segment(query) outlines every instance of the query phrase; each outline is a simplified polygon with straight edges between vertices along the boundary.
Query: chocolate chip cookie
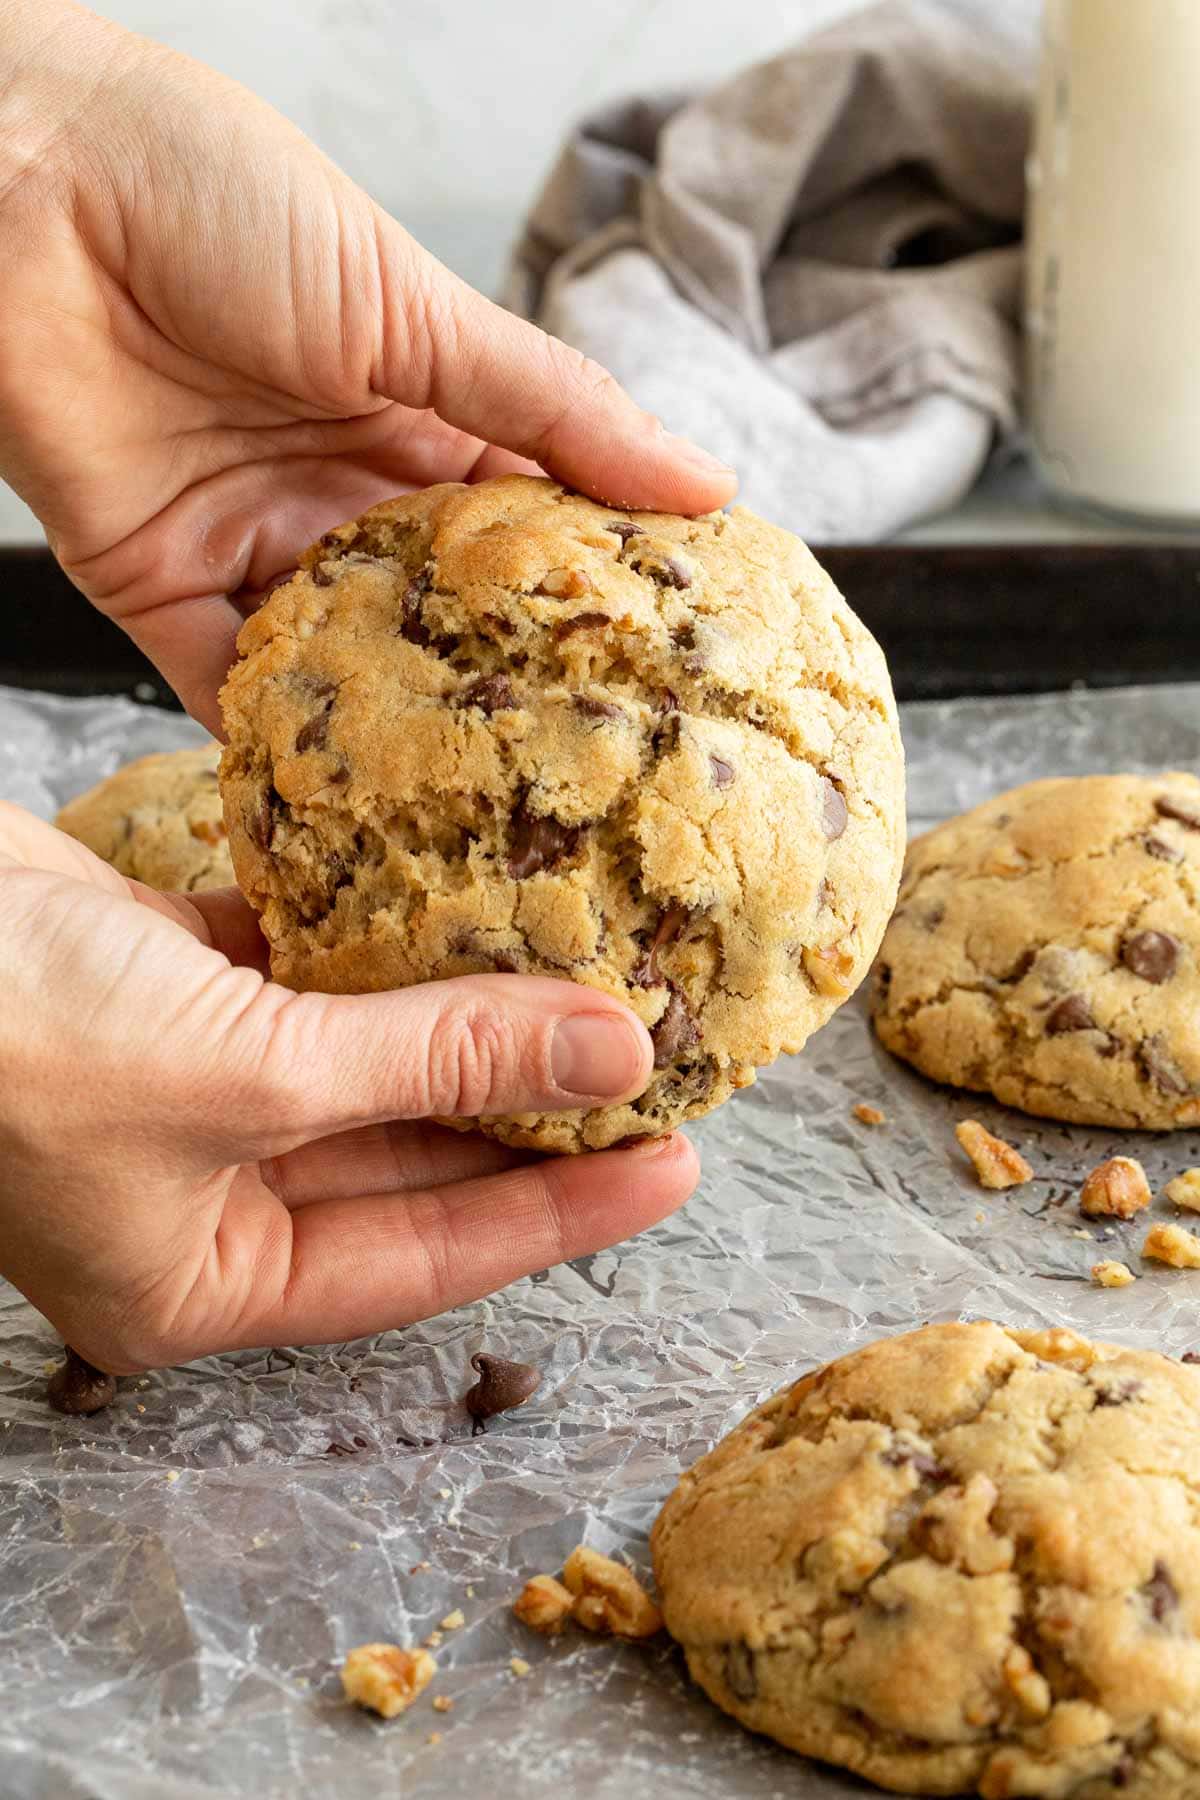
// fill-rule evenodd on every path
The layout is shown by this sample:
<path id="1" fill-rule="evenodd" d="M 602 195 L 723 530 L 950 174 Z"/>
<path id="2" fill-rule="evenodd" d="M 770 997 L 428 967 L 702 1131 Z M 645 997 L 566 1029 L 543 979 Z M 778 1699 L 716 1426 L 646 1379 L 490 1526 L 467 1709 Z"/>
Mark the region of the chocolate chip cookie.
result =
<path id="1" fill-rule="evenodd" d="M 326 536 L 246 625 L 222 702 L 230 742 L 221 770 L 234 863 L 244 890 L 261 913 L 276 977 L 293 988 L 352 993 L 489 970 L 569 977 L 623 998 L 654 1037 L 656 1072 L 645 1094 L 627 1106 L 489 1121 L 485 1128 L 512 1143 L 569 1152 L 663 1132 L 718 1105 L 781 1051 L 795 1051 L 855 988 L 877 947 L 898 877 L 903 826 L 902 763 L 894 704 L 883 656 L 803 544 L 742 510 L 699 519 L 611 511 L 544 479 L 511 476 L 468 487 L 447 484 L 388 503 Z"/>
<path id="2" fill-rule="evenodd" d="M 234 885 L 235 879 L 227 841 L 217 774 L 220 749 L 215 743 L 198 748 L 148 755 L 117 770 L 113 775 L 67 804 L 59 813 L 55 824 L 122 873 L 158 890 L 192 892 Z"/>
<path id="3" fill-rule="evenodd" d="M 991 1094 L 1026 1112 L 1071 1122 L 1162 1129 L 1196 1126 L 1200 1114 L 1200 779 L 1176 772 L 1150 777 L 1117 775 L 1041 781 L 1010 792 L 926 834 L 910 848 L 897 907 L 877 960 L 874 996 L 875 1029 L 886 1047 L 937 1081 Z"/>
<path id="4" fill-rule="evenodd" d="M 1200 1786 L 1200 1372 L 1155 1353 L 1090 1343 L 1067 1330 L 1016 1331 L 981 1323 L 932 1326 L 873 1344 L 802 1379 L 767 1402 L 680 1480 L 653 1531 L 654 1566 L 667 1627 L 684 1648 L 691 1673 L 717 1704 L 750 1728 L 900 1792 L 1082 1800 L 1196 1800 Z"/>

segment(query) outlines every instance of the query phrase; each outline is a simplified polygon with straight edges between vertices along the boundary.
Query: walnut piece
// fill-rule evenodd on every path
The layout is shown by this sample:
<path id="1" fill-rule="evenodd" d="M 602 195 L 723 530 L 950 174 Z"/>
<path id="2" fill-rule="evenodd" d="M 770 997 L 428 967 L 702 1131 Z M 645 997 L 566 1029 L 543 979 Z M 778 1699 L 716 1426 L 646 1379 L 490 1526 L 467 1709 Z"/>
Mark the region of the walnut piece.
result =
<path id="1" fill-rule="evenodd" d="M 548 1635 L 557 1633 L 562 1629 L 571 1612 L 573 1601 L 573 1594 L 553 1576 L 542 1574 L 530 1578 L 513 1605 L 513 1613 L 524 1623 L 533 1629 Z"/>
<path id="2" fill-rule="evenodd" d="M 1080 1208 L 1088 1216 L 1112 1216 L 1127 1220 L 1150 1205 L 1152 1197 L 1143 1166 L 1135 1159 L 1124 1156 L 1116 1156 L 1101 1163 L 1088 1174 L 1081 1189 Z"/>
<path id="3" fill-rule="evenodd" d="M 1166 1184 L 1164 1191 L 1166 1198 L 1178 1207 L 1192 1211 L 1200 1212 L 1200 1169 L 1194 1168 L 1186 1170 Z"/>
<path id="4" fill-rule="evenodd" d="M 823 996 L 838 1000 L 846 998 L 852 991 L 850 977 L 854 967 L 854 956 L 834 945 L 823 948 L 805 948 L 800 957 L 805 971 L 814 988 Z"/>
<path id="5" fill-rule="evenodd" d="M 1142 1246 L 1141 1256 L 1163 1262 L 1175 1267 L 1200 1268 L 1200 1237 L 1175 1224 L 1159 1222 L 1151 1228 Z"/>
<path id="6" fill-rule="evenodd" d="M 1032 1167 L 1016 1149 L 989 1132 L 976 1120 L 963 1120 L 955 1127 L 957 1140 L 972 1162 L 982 1187 L 998 1190 L 1022 1184 L 1034 1178 Z"/>
<path id="7" fill-rule="evenodd" d="M 858 1103 L 852 1108 L 853 1116 L 862 1123 L 871 1126 L 879 1126 L 887 1123 L 887 1116 L 882 1110 L 867 1103 Z"/>
<path id="8" fill-rule="evenodd" d="M 563 1573 L 564 1584 L 573 1596 L 572 1616 L 584 1629 L 635 1639 L 651 1637 L 663 1628 L 661 1614 L 630 1569 L 581 1544 L 568 1557 Z"/>
<path id="9" fill-rule="evenodd" d="M 1132 1284 L 1135 1278 L 1131 1270 L 1122 1262 L 1114 1260 L 1104 1260 L 1093 1265 L 1091 1271 L 1092 1279 L 1102 1286 L 1112 1288 L 1119 1288 Z"/>
<path id="10" fill-rule="evenodd" d="M 410 1706 L 429 1683 L 436 1669 L 435 1659 L 424 1650 L 409 1650 L 387 1643 L 371 1643 L 351 1650 L 346 1657 L 341 1673 L 343 1689 L 348 1700 L 374 1711 L 387 1720 L 393 1718 Z"/>

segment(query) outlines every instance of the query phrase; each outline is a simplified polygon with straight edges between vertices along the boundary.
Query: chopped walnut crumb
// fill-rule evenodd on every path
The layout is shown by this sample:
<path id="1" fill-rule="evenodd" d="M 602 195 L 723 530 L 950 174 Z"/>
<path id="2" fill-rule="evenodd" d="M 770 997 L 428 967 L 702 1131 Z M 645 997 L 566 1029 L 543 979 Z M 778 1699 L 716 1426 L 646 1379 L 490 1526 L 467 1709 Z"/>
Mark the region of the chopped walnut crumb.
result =
<path id="1" fill-rule="evenodd" d="M 1143 1167 L 1136 1159 L 1117 1155 L 1101 1163 L 1088 1174 L 1081 1189 L 1080 1208 L 1088 1216 L 1104 1215 L 1127 1219 L 1149 1206 L 1152 1196 Z"/>
<path id="2" fill-rule="evenodd" d="M 1142 1247 L 1143 1257 L 1161 1261 L 1175 1267 L 1200 1268 L 1200 1237 L 1175 1224 L 1160 1222 L 1152 1226 Z"/>
<path id="3" fill-rule="evenodd" d="M 438 1731 L 432 1731 L 427 1736 L 426 1741 L 428 1745 L 435 1746 L 442 1742 L 442 1733 Z"/>
<path id="4" fill-rule="evenodd" d="M 573 1601 L 573 1594 L 553 1576 L 544 1574 L 531 1577 L 513 1604 L 513 1612 L 524 1623 L 533 1629 L 546 1634 L 554 1634 L 561 1630 L 571 1612 Z"/>
<path id="5" fill-rule="evenodd" d="M 1114 1260 L 1104 1260 L 1092 1266 L 1091 1273 L 1093 1280 L 1103 1287 L 1118 1288 L 1133 1284 L 1135 1277 L 1131 1270 L 1122 1262 Z"/>
<path id="6" fill-rule="evenodd" d="M 444 1633 L 438 1629 L 434 1629 L 422 1640 L 424 1645 L 430 1648 L 436 1649 L 441 1645 L 444 1639 Z"/>
<path id="7" fill-rule="evenodd" d="M 514 1655 L 510 1660 L 509 1666 L 512 1674 L 516 1677 L 521 1678 L 528 1676 L 531 1671 L 531 1665 L 524 1659 Z"/>
<path id="8" fill-rule="evenodd" d="M 448 1713 L 453 1707 L 454 1703 L 452 1698 L 448 1696 L 439 1694 L 434 1697 L 432 1701 L 432 1706 L 434 1710 L 440 1713 Z"/>
<path id="9" fill-rule="evenodd" d="M 1167 1199 L 1177 1206 L 1187 1210 L 1200 1212 L 1200 1169 L 1194 1168 L 1185 1171 L 1167 1183 L 1164 1192 Z"/>
<path id="10" fill-rule="evenodd" d="M 850 978 L 854 968 L 854 956 L 835 944 L 822 948 L 804 948 L 801 959 L 805 972 L 817 992 L 826 997 L 838 1000 L 845 998 L 853 991 Z"/>
<path id="11" fill-rule="evenodd" d="M 963 1120 L 955 1127 L 956 1139 L 970 1159 L 983 1186 L 990 1189 L 1003 1189 L 1022 1184 L 1034 1178 L 1032 1167 L 1015 1148 L 987 1131 L 977 1120 Z"/>
<path id="12" fill-rule="evenodd" d="M 411 1705 L 432 1679 L 436 1666 L 433 1657 L 423 1650 L 409 1650 L 387 1643 L 374 1643 L 361 1646 L 348 1652 L 341 1673 L 342 1685 L 348 1700 L 374 1711 L 387 1720 L 394 1717 Z"/>
<path id="13" fill-rule="evenodd" d="M 638 1639 L 652 1636 L 662 1629 L 661 1614 L 630 1569 L 581 1544 L 568 1557 L 563 1573 L 563 1582 L 573 1596 L 572 1616 L 578 1624 L 591 1631 Z"/>
<path id="14" fill-rule="evenodd" d="M 460 1629 L 466 1624 L 465 1617 L 461 1609 L 455 1609 L 439 1621 L 439 1628 L 443 1631 L 452 1631 Z"/>
<path id="15" fill-rule="evenodd" d="M 852 1108 L 853 1116 L 865 1125 L 874 1126 L 879 1126 L 887 1123 L 887 1116 L 882 1110 L 867 1103 L 858 1103 Z"/>

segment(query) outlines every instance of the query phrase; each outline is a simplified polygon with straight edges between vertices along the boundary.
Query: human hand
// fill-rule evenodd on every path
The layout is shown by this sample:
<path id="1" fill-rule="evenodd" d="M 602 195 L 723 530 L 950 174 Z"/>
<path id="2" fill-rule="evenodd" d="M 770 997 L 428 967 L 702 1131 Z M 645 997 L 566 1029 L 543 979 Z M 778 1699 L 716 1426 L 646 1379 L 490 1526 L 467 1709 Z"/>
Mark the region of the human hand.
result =
<path id="1" fill-rule="evenodd" d="M 420 1123 L 428 1114 L 481 1114 L 604 1103 L 639 1091 L 653 1059 L 645 1028 L 607 995 L 568 983 L 486 975 L 358 998 L 289 993 L 263 978 L 263 944 L 250 909 L 236 892 L 167 897 L 125 880 L 79 845 L 12 806 L 0 806 L 0 1269 L 91 1363 L 120 1374 L 236 1347 L 340 1340 L 395 1327 L 489 1292 L 530 1271 L 603 1247 L 647 1227 L 682 1203 L 696 1182 L 696 1155 L 682 1135 L 573 1159 L 533 1159 L 485 1139 Z"/>
<path id="2" fill-rule="evenodd" d="M 435 261 L 283 118 L 232 81 L 60 0 L 0 0 L 0 257 L 6 276 L 0 319 L 0 471 L 34 508 L 65 571 L 158 664 L 196 718 L 219 733 L 216 692 L 234 657 L 235 632 L 254 596 L 324 530 L 403 488 L 540 466 L 576 488 L 615 503 L 695 513 L 726 503 L 736 486 L 732 473 L 661 429 L 598 366 L 484 300 Z"/>

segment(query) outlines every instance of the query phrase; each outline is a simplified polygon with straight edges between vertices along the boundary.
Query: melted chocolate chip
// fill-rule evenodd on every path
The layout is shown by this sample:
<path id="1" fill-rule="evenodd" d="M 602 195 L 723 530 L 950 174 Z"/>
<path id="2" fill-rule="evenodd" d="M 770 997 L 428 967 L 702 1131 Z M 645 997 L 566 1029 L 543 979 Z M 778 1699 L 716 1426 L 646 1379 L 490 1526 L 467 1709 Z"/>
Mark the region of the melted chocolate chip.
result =
<path id="1" fill-rule="evenodd" d="M 1138 1064 L 1146 1078 L 1163 1093 L 1183 1096 L 1190 1092 L 1189 1085 L 1182 1072 L 1167 1050 L 1165 1040 L 1161 1034 L 1154 1034 L 1142 1040 L 1137 1049 L 1136 1055 Z"/>
<path id="2" fill-rule="evenodd" d="M 423 621 L 421 602 L 432 586 L 432 569 L 427 565 L 409 583 L 402 599 L 402 618 L 400 635 L 407 641 L 417 646 L 426 647 L 430 642 L 430 634 Z"/>
<path id="3" fill-rule="evenodd" d="M 1094 1410 L 1106 1407 L 1114 1407 L 1126 1404 L 1137 1396 L 1143 1390 L 1143 1383 L 1134 1378 L 1105 1387 L 1096 1388 Z"/>
<path id="4" fill-rule="evenodd" d="M 726 789 L 732 785 L 736 778 L 736 773 L 732 764 L 714 754 L 710 754 L 709 758 L 712 774 L 713 786 L 720 790 Z"/>
<path id="5" fill-rule="evenodd" d="M 330 713 L 333 702 L 331 697 L 326 700 L 326 704 L 300 728 L 295 741 L 295 753 L 301 754 L 311 750 L 317 750 L 326 748 Z M 329 684 L 324 684 L 316 692 L 318 697 L 327 694 L 331 696 L 337 691 Z"/>
<path id="6" fill-rule="evenodd" d="M 1130 971 L 1140 978 L 1156 985 L 1161 984 L 1172 977 L 1176 970 L 1180 946 L 1178 940 L 1170 934 L 1154 930 L 1146 930 L 1126 939 L 1121 946 L 1121 960 Z"/>
<path id="7" fill-rule="evenodd" d="M 311 567 L 310 574 L 314 586 L 326 588 L 335 584 L 337 577 L 335 571 L 337 565 L 326 562 L 317 562 Z"/>
<path id="8" fill-rule="evenodd" d="M 346 785 L 350 779 L 350 771 L 348 765 L 342 764 L 327 777 L 330 785 L 339 786 Z"/>
<path id="9" fill-rule="evenodd" d="M 1141 1590 L 1153 1619 L 1157 1623 L 1162 1624 L 1179 1606 L 1179 1594 L 1162 1559 L 1156 1561 L 1151 1578 Z"/>
<path id="10" fill-rule="evenodd" d="M 681 736 L 681 716 L 676 710 L 667 714 L 662 723 L 654 732 L 652 738 L 652 749 L 657 757 L 671 754 L 678 749 Z"/>
<path id="11" fill-rule="evenodd" d="M 1183 1364 L 1200 1364 L 1200 1352 L 1194 1350 L 1190 1350 L 1183 1353 L 1180 1359 Z"/>
<path id="12" fill-rule="evenodd" d="M 513 709 L 516 704 L 508 677 L 502 673 L 495 673 L 474 679 L 460 695 L 462 705 L 477 707 L 489 716 L 499 710 Z"/>
<path id="13" fill-rule="evenodd" d="M 605 529 L 619 537 L 623 545 L 627 543 L 630 538 L 644 533 L 644 528 L 628 520 L 617 520 L 606 524 Z"/>
<path id="14" fill-rule="evenodd" d="M 877 964 L 874 973 L 874 998 L 876 1006 L 885 1006 L 888 1000 L 893 977 L 893 971 L 891 966 L 881 962 Z"/>
<path id="15" fill-rule="evenodd" d="M 724 1658 L 724 1677 L 726 1685 L 735 1698 L 744 1701 L 752 1701 L 758 1694 L 755 1654 L 743 1643 L 733 1643 L 726 1646 Z"/>
<path id="16" fill-rule="evenodd" d="M 480 1378 L 464 1396 L 464 1403 L 473 1420 L 473 1436 L 485 1430 L 487 1419 L 517 1407 L 528 1401 L 541 1385 L 541 1373 L 533 1366 L 479 1352 L 470 1359 L 470 1365 Z"/>
<path id="17" fill-rule="evenodd" d="M 653 577 L 660 585 L 678 590 L 688 589 L 692 584 L 691 574 L 679 560 L 673 557 L 667 557 L 661 568 L 653 570 Z"/>
<path id="18" fill-rule="evenodd" d="M 1046 1019 L 1044 1028 L 1047 1035 L 1056 1035 L 1095 1028 L 1095 1020 L 1089 1003 L 1085 996 L 1078 992 L 1066 997 L 1053 1006 Z"/>
<path id="19" fill-rule="evenodd" d="M 560 622 L 554 629 L 554 638 L 560 641 L 581 630 L 595 629 L 607 626 L 612 622 L 609 615 L 595 611 L 578 613 Z"/>
<path id="20" fill-rule="evenodd" d="M 513 879 L 523 880 L 540 871 L 551 869 L 563 858 L 574 853 L 580 834 L 580 828 L 565 826 L 554 818 L 530 814 L 523 803 L 510 820 L 508 870 Z"/>
<path id="21" fill-rule="evenodd" d="M 846 801 L 840 790 L 828 776 L 822 776 L 822 827 L 826 837 L 834 841 L 844 833 L 848 820 L 848 809 Z"/>
<path id="22" fill-rule="evenodd" d="M 701 1035 L 699 1026 L 682 993 L 673 987 L 666 1007 L 658 1022 L 650 1031 L 654 1048 L 654 1067 L 660 1069 L 668 1066 L 698 1043 Z"/>
<path id="23" fill-rule="evenodd" d="M 1115 1789 L 1125 1789 L 1131 1784 L 1136 1772 L 1136 1764 L 1132 1755 L 1124 1754 L 1111 1771 L 1111 1783 Z"/>
<path id="24" fill-rule="evenodd" d="M 1147 836 L 1143 841 L 1143 847 L 1149 855 L 1159 860 L 1171 862 L 1179 862 L 1183 860 L 1181 851 L 1163 840 L 1153 836 Z"/>
<path id="25" fill-rule="evenodd" d="M 614 703 L 583 695 L 576 695 L 573 702 L 576 709 L 585 716 L 596 718 L 618 719 L 624 716 L 622 708 Z"/>
<path id="26" fill-rule="evenodd" d="M 50 1377 L 46 1395 L 48 1403 L 55 1411 L 71 1416 L 90 1415 L 110 1405 L 116 1396 L 116 1378 L 88 1362 L 67 1345 L 65 1363 Z"/>
<path id="27" fill-rule="evenodd" d="M 272 785 L 259 798 L 253 812 L 245 815 L 245 828 L 250 839 L 264 852 L 269 851 L 280 797 Z"/>
<path id="28" fill-rule="evenodd" d="M 630 979 L 637 986 L 648 988 L 663 984 L 666 978 L 657 967 L 657 954 L 674 940 L 688 919 L 688 909 L 680 904 L 661 913 L 653 938 L 646 952 L 632 972 Z"/>
<path id="29" fill-rule="evenodd" d="M 1155 799 L 1155 810 L 1159 816 L 1177 821 L 1190 829 L 1200 831 L 1200 813 L 1195 808 L 1164 794 Z"/>
<path id="30" fill-rule="evenodd" d="M 653 709 L 655 713 L 665 716 L 679 711 L 679 705 L 678 698 L 672 690 L 666 688 L 661 691 L 656 700 Z"/>
<path id="31" fill-rule="evenodd" d="M 499 951 L 492 954 L 491 961 L 495 972 L 509 974 L 515 974 L 520 972 L 520 965 L 516 957 L 509 952 Z"/>

